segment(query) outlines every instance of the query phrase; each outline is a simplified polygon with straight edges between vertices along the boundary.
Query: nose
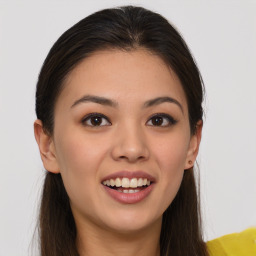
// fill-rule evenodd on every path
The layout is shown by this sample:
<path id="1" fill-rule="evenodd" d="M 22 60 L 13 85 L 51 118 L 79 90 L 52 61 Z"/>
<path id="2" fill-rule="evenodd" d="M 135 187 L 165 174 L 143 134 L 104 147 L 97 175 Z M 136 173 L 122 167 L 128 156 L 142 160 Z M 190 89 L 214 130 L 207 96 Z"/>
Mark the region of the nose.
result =
<path id="1" fill-rule="evenodd" d="M 113 140 L 112 157 L 117 161 L 122 161 L 120 160 L 126 161 L 132 163 L 139 161 L 144 161 L 148 159 L 149 155 L 149 149 L 147 145 L 146 135 L 144 133 L 142 128 L 135 125 L 124 125 L 117 128 L 118 130 L 115 135 L 115 137 Z"/>

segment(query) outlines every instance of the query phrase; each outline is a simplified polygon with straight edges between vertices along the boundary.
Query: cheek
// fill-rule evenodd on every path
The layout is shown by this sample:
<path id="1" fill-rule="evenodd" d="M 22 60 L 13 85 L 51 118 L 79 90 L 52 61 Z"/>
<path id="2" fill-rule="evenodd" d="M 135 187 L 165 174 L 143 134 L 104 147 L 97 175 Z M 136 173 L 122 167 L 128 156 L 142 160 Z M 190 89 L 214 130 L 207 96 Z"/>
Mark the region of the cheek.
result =
<path id="1" fill-rule="evenodd" d="M 157 147 L 154 147 L 154 155 L 156 156 L 158 164 L 164 175 L 167 175 L 171 173 L 170 171 L 175 172 L 175 171 L 179 172 L 180 170 L 184 170 L 184 164 L 185 166 L 188 151 L 189 139 L 182 135 L 178 136 L 177 135 L 167 139 L 159 141 Z"/>
<path id="2" fill-rule="evenodd" d="M 56 149 L 58 164 L 59 162 L 60 171 L 65 187 L 68 193 L 71 198 L 76 197 L 82 194 L 84 196 L 88 194 L 88 191 L 94 191 L 93 183 L 94 184 L 99 181 L 98 175 L 98 171 L 105 155 L 108 150 L 102 145 L 107 145 L 107 143 L 101 143 L 100 144 L 98 140 L 94 140 L 93 136 L 85 136 L 84 133 L 76 131 L 63 130 L 57 133 L 59 137 L 56 137 Z"/>
<path id="3" fill-rule="evenodd" d="M 166 140 L 162 141 L 158 144 L 159 146 L 155 148 L 154 154 L 158 165 L 160 170 L 160 176 L 159 180 L 161 181 L 161 189 L 164 195 L 165 206 L 168 207 L 176 195 L 178 191 L 183 178 L 184 170 L 184 164 L 185 166 L 187 156 L 189 139 L 184 136 L 175 136 Z"/>
<path id="4" fill-rule="evenodd" d="M 66 128 L 66 130 L 59 131 L 57 134 L 56 141 L 57 149 L 56 147 L 57 159 L 60 166 L 60 171 L 63 173 L 72 173 L 82 175 L 88 175 L 96 170 L 102 159 L 107 149 L 104 148 L 104 145 L 107 145 L 107 142 L 103 142 L 91 135 L 86 134 L 86 133 L 79 129 L 74 129 L 70 128 Z"/>

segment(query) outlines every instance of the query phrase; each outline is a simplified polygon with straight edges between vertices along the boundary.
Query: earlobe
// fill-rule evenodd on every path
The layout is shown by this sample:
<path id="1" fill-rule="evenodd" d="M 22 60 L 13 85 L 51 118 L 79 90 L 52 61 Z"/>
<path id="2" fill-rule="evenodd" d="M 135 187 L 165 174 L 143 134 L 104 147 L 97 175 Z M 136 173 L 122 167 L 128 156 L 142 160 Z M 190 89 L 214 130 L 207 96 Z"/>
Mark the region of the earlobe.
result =
<path id="1" fill-rule="evenodd" d="M 189 169 L 193 166 L 199 151 L 199 147 L 200 145 L 202 132 L 203 122 L 202 120 L 201 120 L 197 122 L 195 134 L 191 136 L 189 147 L 185 164 L 184 169 Z"/>
<path id="2" fill-rule="evenodd" d="M 58 163 L 56 157 L 54 143 L 51 136 L 49 135 L 44 131 L 42 121 L 37 119 L 34 123 L 34 133 L 39 149 L 42 161 L 44 166 L 47 171 L 54 173 L 59 173 L 59 168 Z"/>

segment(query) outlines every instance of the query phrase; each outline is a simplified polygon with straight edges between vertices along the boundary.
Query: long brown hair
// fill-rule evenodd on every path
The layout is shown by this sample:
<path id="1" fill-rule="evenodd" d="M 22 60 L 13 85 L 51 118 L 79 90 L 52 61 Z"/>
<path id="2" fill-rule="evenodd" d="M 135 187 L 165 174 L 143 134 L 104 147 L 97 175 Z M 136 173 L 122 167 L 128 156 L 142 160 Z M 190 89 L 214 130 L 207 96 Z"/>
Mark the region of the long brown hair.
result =
<path id="1" fill-rule="evenodd" d="M 54 129 L 54 109 L 56 101 L 62 89 L 63 83 L 70 72 L 85 58 L 97 51 L 103 49 L 119 49 L 127 51 L 131 51 L 139 47 L 144 48 L 162 58 L 174 71 L 178 76 L 182 84 L 187 99 L 191 134 L 195 133 L 197 121 L 202 120 L 203 85 L 200 73 L 186 44 L 180 35 L 168 21 L 160 15 L 140 7 L 127 6 L 119 8 L 107 9 L 95 13 L 85 18 L 66 31 L 56 42 L 51 49 L 42 67 L 37 84 L 36 99 L 36 117 L 42 121 L 44 130 L 52 136 Z M 164 213 L 160 240 L 161 256 L 175 255 L 180 256 L 208 256 L 205 244 L 202 239 L 200 213 L 198 198 L 199 198 L 196 187 L 193 168 L 184 171 L 184 176 L 179 190 L 174 200 Z M 76 246 L 76 228 L 69 202 L 69 198 L 67 194 L 60 174 L 46 173 L 42 196 L 39 223 L 40 246 L 41 256 L 79 256 Z"/>

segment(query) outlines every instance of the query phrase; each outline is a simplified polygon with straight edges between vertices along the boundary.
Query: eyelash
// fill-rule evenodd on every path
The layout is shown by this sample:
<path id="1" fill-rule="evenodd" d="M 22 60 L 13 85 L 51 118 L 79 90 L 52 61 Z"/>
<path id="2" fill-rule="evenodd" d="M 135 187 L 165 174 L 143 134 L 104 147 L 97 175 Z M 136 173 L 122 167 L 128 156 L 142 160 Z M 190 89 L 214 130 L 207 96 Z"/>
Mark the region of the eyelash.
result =
<path id="1" fill-rule="evenodd" d="M 108 118 L 104 115 L 99 113 L 91 113 L 87 115 L 83 118 L 82 122 L 85 126 L 98 127 L 103 125 L 98 125 L 100 126 L 89 124 L 91 125 L 86 124 L 86 122 L 94 117 L 99 117 L 104 119 L 107 120 L 107 121 L 109 124 L 103 126 L 107 126 L 111 125 L 111 123 Z"/>
<path id="2" fill-rule="evenodd" d="M 161 126 L 153 125 L 153 124 L 149 126 L 164 127 L 169 127 L 176 124 L 177 122 L 177 120 L 176 120 L 171 116 L 167 114 L 163 113 L 157 113 L 153 115 L 152 115 L 147 122 L 147 123 L 151 120 L 152 123 L 152 119 L 157 117 L 157 118 L 161 117 L 159 118 L 167 119 L 168 124 L 166 125 Z"/>
<path id="3" fill-rule="evenodd" d="M 83 125 L 93 127 L 108 126 L 112 124 L 106 116 L 100 113 L 90 113 L 83 118 L 82 123 Z M 169 127 L 176 124 L 178 122 L 173 117 L 167 114 L 163 113 L 156 113 L 150 117 L 146 123 L 148 123 L 150 120 L 152 124 L 152 119 L 155 118 L 160 118 L 164 119 L 163 121 L 164 123 L 164 120 L 167 120 L 168 124 L 162 125 L 157 126 L 159 125 L 150 124 L 149 126 L 162 127 Z M 106 120 L 108 124 L 107 124 L 101 125 L 103 124 L 97 125 L 93 125 L 91 122 L 91 120 L 93 117 L 105 119 Z M 88 122 L 90 119 L 90 124 L 86 124 L 87 120 Z"/>

